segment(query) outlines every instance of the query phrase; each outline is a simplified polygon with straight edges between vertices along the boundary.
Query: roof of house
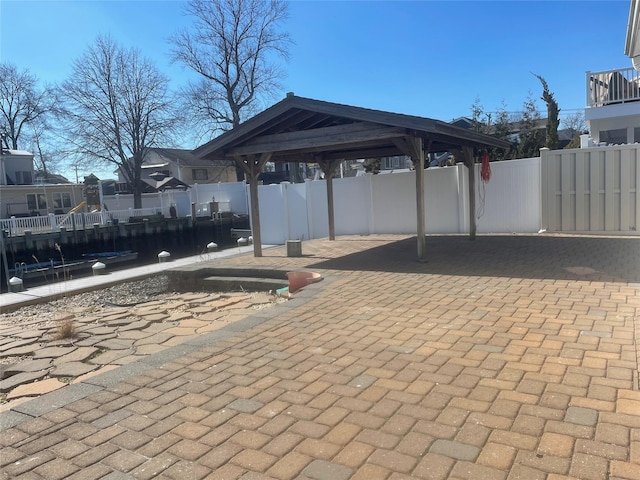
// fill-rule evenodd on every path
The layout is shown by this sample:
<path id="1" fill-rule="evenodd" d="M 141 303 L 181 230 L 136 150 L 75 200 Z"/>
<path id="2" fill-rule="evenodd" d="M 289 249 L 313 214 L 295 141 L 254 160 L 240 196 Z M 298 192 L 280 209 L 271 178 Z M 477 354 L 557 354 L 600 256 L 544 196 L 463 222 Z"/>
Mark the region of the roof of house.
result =
<path id="1" fill-rule="evenodd" d="M 68 184 L 72 183 L 65 177 L 61 175 L 48 172 L 44 172 L 39 170 L 34 173 L 35 180 L 43 183 L 50 184 Z"/>
<path id="2" fill-rule="evenodd" d="M 636 0 L 631 0 L 627 30 L 625 48 L 625 54 L 632 59 L 635 68 L 640 70 L 640 1 Z"/>
<path id="3" fill-rule="evenodd" d="M 10 155 L 17 156 L 26 156 L 33 157 L 33 155 L 31 152 L 23 150 L 19 150 L 9 149 L 2 148 L 2 155 L 7 156 L 12 156 Z"/>
<path id="4" fill-rule="evenodd" d="M 191 150 L 168 148 L 150 148 L 149 150 L 159 156 L 168 160 L 169 161 L 178 163 L 180 166 L 191 167 L 212 167 L 212 162 L 201 158 L 193 154 Z M 217 166 L 229 166 L 234 164 L 228 160 L 218 160 L 216 163 Z"/>
<path id="5" fill-rule="evenodd" d="M 143 179 L 142 181 L 157 191 L 172 190 L 185 190 L 191 187 L 189 185 L 179 180 L 174 177 L 168 176 L 170 177 L 165 177 L 158 180 L 152 179 Z"/>
<path id="6" fill-rule="evenodd" d="M 286 98 L 236 127 L 194 150 L 194 155 L 210 160 L 231 159 L 244 156 L 271 153 L 271 161 L 314 162 L 319 156 L 328 160 L 343 160 L 380 157 L 406 154 L 401 142 L 402 138 L 410 136 L 423 138 L 427 149 L 431 151 L 442 151 L 465 147 L 480 147 L 491 146 L 508 149 L 509 143 L 493 137 L 454 126 L 446 122 L 428 118 L 388 112 L 310 99 L 288 94 Z"/>

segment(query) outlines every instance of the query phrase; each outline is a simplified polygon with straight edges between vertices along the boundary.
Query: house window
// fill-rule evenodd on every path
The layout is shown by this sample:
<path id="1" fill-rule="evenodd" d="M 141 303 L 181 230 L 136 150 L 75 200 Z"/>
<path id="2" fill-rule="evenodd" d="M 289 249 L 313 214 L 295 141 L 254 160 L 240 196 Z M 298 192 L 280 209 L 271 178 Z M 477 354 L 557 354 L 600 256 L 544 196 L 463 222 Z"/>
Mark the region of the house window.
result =
<path id="1" fill-rule="evenodd" d="M 627 144 L 627 130 L 625 127 L 624 129 L 620 129 L 600 131 L 599 140 L 608 144 Z"/>
<path id="2" fill-rule="evenodd" d="M 635 129 L 634 127 L 634 142 L 636 143 L 640 143 L 640 127 L 636 127 Z"/>
<path id="3" fill-rule="evenodd" d="M 16 184 L 21 185 L 30 185 L 33 183 L 32 180 L 32 176 L 30 171 L 16 171 Z"/>
<path id="4" fill-rule="evenodd" d="M 384 157 L 382 160 L 382 169 L 386 170 L 407 168 L 407 158 L 404 156 L 395 156 L 391 157 Z"/>
<path id="5" fill-rule="evenodd" d="M 67 192 L 61 193 L 53 193 L 53 209 L 62 209 L 71 208 L 72 206 L 71 198 L 71 194 Z"/>
<path id="6" fill-rule="evenodd" d="M 208 173 L 207 169 L 192 169 L 192 178 L 194 181 L 197 180 L 207 180 L 208 178 Z"/>
<path id="7" fill-rule="evenodd" d="M 28 209 L 33 211 L 36 210 L 47 210 L 47 205 L 46 196 L 43 194 L 27 194 L 27 201 Z"/>

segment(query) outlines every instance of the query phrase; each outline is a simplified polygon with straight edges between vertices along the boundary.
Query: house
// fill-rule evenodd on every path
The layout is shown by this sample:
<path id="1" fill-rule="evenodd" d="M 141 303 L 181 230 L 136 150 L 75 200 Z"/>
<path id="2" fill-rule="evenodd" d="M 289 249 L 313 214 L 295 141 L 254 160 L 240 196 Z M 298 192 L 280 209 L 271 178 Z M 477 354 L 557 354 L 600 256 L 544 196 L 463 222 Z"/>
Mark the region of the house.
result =
<path id="1" fill-rule="evenodd" d="M 636 0 L 631 0 L 625 48 L 625 53 L 631 60 L 632 66 L 607 71 L 586 73 L 587 101 L 585 112 L 585 119 L 589 127 L 591 137 L 595 144 L 628 144 L 640 142 L 640 2 Z"/>
<path id="2" fill-rule="evenodd" d="M 67 181 L 63 183 L 57 183 L 59 179 L 55 176 L 50 176 L 45 179 L 37 176 L 33 166 L 33 154 L 27 151 L 2 149 L 0 160 L 0 218 L 4 218 L 45 215 L 50 214 L 63 214 L 83 201 L 83 195 L 82 186 L 71 184 Z M 38 184 L 33 183 L 38 180 Z"/>
<path id="3" fill-rule="evenodd" d="M 183 185 L 205 184 L 223 182 L 235 182 L 237 178 L 234 162 L 211 162 L 200 159 L 193 155 L 190 150 L 166 148 L 149 148 L 142 165 L 141 179 L 151 187 L 151 191 L 155 191 L 155 187 L 158 186 L 158 174 L 162 174 L 162 179 L 174 178 L 179 182 L 170 182 L 170 184 Z M 118 192 L 125 192 L 129 190 L 127 178 L 118 169 Z M 166 179 L 161 186 L 167 186 Z"/>
<path id="4" fill-rule="evenodd" d="M 34 175 L 33 158 L 33 154 L 27 151 L 6 149 L 2 148 L 0 156 L 0 185 L 29 185 L 33 183 Z"/>
<path id="5" fill-rule="evenodd" d="M 44 171 L 40 170 L 36 170 L 34 173 L 34 184 L 68 184 L 73 183 L 62 175 Z"/>

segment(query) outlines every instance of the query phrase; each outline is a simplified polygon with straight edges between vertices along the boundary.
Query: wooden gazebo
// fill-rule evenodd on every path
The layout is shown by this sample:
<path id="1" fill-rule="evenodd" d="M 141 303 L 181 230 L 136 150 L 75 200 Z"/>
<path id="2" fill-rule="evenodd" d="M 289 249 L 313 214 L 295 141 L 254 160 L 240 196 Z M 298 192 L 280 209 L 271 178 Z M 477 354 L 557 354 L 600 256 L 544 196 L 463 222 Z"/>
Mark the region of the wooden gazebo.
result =
<path id="1" fill-rule="evenodd" d="M 329 238 L 335 240 L 332 176 L 342 161 L 400 155 L 406 155 L 411 158 L 417 172 L 423 173 L 426 153 L 451 151 L 469 167 L 470 211 L 475 211 L 474 172 L 474 150 L 490 147 L 508 149 L 509 143 L 490 136 L 467 130 L 437 120 L 321 101 L 288 94 L 286 98 L 231 130 L 194 150 L 194 155 L 209 160 L 235 160 L 243 170 L 250 185 L 254 248 L 254 256 L 262 256 L 258 194 L 258 178 L 266 162 L 295 162 L 318 163 L 325 174 L 328 206 Z M 417 237 L 418 259 L 426 260 L 424 196 L 424 175 L 416 175 Z M 470 214 L 470 236 L 475 238 L 475 217 Z"/>

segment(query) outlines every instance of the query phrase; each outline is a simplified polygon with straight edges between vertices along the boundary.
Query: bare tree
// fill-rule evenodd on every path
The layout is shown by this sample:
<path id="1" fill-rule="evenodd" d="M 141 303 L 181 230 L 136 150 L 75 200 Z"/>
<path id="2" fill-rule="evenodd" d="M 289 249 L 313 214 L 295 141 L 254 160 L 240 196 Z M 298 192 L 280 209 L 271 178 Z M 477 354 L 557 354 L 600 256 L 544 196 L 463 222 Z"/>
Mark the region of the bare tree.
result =
<path id="1" fill-rule="evenodd" d="M 36 170 L 41 171 L 44 179 L 46 180 L 50 174 L 55 173 L 61 165 L 63 156 L 62 152 L 56 146 L 56 142 L 53 137 L 52 132 L 52 128 L 44 118 L 39 118 L 31 124 L 30 133 L 28 137 L 31 151 L 34 155 L 34 162 Z"/>
<path id="2" fill-rule="evenodd" d="M 52 111 L 55 101 L 52 89 L 48 87 L 38 88 L 37 78 L 27 70 L 19 71 L 15 65 L 7 63 L 0 63 L 0 127 L 3 131 L 3 140 L 5 148 L 18 149 L 20 145 L 19 141 L 27 126 Z"/>
<path id="3" fill-rule="evenodd" d="M 191 0 L 186 11 L 195 17 L 192 32 L 185 30 L 170 39 L 175 48 L 172 53 L 173 59 L 187 66 L 201 76 L 200 81 L 189 85 L 183 92 L 194 118 L 204 129 L 212 134 L 220 130 L 228 130 L 239 125 L 247 113 L 253 113 L 259 108 L 260 100 L 278 91 L 283 73 L 278 67 L 275 58 L 288 58 L 289 34 L 278 29 L 280 25 L 288 16 L 288 4 L 281 0 Z M 239 179 L 243 178 L 242 169 L 237 169 Z"/>
<path id="4" fill-rule="evenodd" d="M 563 127 L 568 130 L 572 138 L 576 137 L 587 132 L 588 130 L 587 125 L 584 118 L 584 114 L 582 110 L 580 110 L 568 115 L 563 118 L 562 123 Z"/>
<path id="5" fill-rule="evenodd" d="M 141 168 L 147 149 L 168 139 L 174 124 L 172 105 L 168 90 L 168 79 L 148 60 L 142 57 L 136 49 L 124 49 L 108 37 L 99 37 L 80 58 L 74 62 L 72 76 L 62 84 L 62 93 L 65 107 L 64 116 L 68 124 L 67 129 L 75 153 L 81 158 L 114 164 L 125 177 L 131 187 L 134 198 L 134 208 L 140 208 L 143 185 L 141 179 Z"/>

